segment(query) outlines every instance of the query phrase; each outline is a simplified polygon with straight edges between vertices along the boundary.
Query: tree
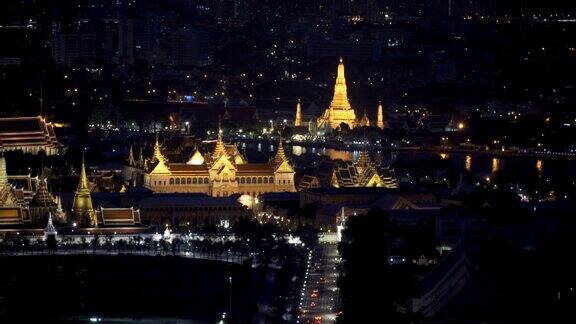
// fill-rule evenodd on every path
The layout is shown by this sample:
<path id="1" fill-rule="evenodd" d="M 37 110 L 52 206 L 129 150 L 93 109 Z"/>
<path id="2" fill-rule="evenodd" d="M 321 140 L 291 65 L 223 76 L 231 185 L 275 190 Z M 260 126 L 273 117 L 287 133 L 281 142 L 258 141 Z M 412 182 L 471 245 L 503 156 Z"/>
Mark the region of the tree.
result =
<path id="1" fill-rule="evenodd" d="M 350 126 L 347 123 L 343 122 L 339 125 L 339 130 L 341 134 L 348 134 L 351 130 Z"/>
<path id="2" fill-rule="evenodd" d="M 56 236 L 54 235 L 48 235 L 46 238 L 46 245 L 48 249 L 49 252 L 52 253 L 56 251 L 57 247 L 57 243 Z"/>
<path id="3" fill-rule="evenodd" d="M 387 251 L 388 245 L 389 218 L 381 209 L 372 209 L 366 214 L 350 218 L 347 222 L 339 248 L 340 253 L 343 259 L 343 273 L 339 282 L 341 290 L 342 304 L 341 308 L 342 314 L 338 320 L 342 323 L 375 322 L 384 322 L 394 314 L 393 298 L 389 288 L 393 281 L 391 277 Z"/>
<path id="4" fill-rule="evenodd" d="M 296 229 L 295 234 L 300 237 L 300 240 L 305 244 L 307 248 L 312 249 L 317 245 L 318 241 L 318 230 L 314 227 L 308 224 L 304 225 L 301 225 Z"/>

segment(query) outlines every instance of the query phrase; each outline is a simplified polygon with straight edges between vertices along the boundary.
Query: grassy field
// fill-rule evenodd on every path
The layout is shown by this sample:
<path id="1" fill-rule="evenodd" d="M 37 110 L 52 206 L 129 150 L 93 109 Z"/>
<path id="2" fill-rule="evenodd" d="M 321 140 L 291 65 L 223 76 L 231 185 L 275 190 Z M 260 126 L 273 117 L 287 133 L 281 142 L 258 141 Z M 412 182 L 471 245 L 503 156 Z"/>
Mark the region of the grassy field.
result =
<path id="1" fill-rule="evenodd" d="M 249 322 L 256 310 L 256 302 L 263 282 L 249 267 L 204 260 L 196 260 L 173 257 L 119 256 L 80 256 L 1 257 L 0 263 L 0 322 L 19 322 L 43 320 L 65 320 L 84 319 L 94 316 L 105 318 L 127 318 L 137 320 L 144 320 L 161 317 L 213 323 L 225 312 L 229 314 L 229 276 L 233 277 L 232 292 L 232 311 L 234 322 L 241 323 Z"/>

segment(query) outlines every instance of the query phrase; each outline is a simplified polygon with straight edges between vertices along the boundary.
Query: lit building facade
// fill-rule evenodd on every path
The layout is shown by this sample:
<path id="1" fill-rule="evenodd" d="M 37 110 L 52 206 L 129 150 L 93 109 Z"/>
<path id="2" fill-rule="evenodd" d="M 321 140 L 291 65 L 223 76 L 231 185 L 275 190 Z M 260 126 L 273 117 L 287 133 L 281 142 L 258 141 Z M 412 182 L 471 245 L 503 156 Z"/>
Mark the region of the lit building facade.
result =
<path id="1" fill-rule="evenodd" d="M 235 145 L 226 145 L 219 133 L 215 148 L 211 154 L 202 155 L 197 149 L 187 163 L 171 163 L 164 157 L 157 139 L 154 149 L 153 164 L 144 172 L 144 186 L 158 193 L 203 193 L 215 197 L 226 197 L 233 194 L 245 194 L 254 197 L 267 192 L 296 192 L 294 181 L 295 172 L 285 154 L 281 140 L 276 155 L 267 163 L 248 163 L 238 150 Z"/>

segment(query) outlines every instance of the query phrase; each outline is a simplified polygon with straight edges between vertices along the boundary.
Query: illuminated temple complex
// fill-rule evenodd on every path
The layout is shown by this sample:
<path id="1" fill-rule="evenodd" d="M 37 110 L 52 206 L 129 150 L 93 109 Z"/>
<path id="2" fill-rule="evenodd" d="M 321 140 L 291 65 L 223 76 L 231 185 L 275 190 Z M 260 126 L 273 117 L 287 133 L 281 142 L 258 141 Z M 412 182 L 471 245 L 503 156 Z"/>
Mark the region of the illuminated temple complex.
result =
<path id="1" fill-rule="evenodd" d="M 334 93 L 333 98 L 329 106 L 324 112 L 322 116 L 318 118 L 317 123 L 318 128 L 328 130 L 338 129 L 342 123 L 346 124 L 351 129 L 356 127 L 371 126 L 371 122 L 367 115 L 366 109 L 361 117 L 357 116 L 354 109 L 351 105 L 348 98 L 344 64 L 340 57 L 334 89 Z M 385 126 L 384 117 L 382 104 L 380 101 L 378 104 L 376 126 L 383 130 Z M 301 108 L 300 101 L 298 101 L 294 126 L 301 126 Z"/>
<path id="2" fill-rule="evenodd" d="M 163 154 L 157 138 L 154 148 L 154 153 L 151 166 L 146 169 L 144 175 L 144 186 L 157 193 L 203 193 L 215 197 L 226 197 L 233 194 L 245 194 L 254 197 L 266 192 L 296 192 L 294 181 L 295 172 L 285 153 L 281 139 L 275 156 L 268 163 L 249 163 L 239 151 L 235 145 L 228 145 L 223 142 L 221 131 L 219 131 L 214 151 L 210 154 L 201 154 L 197 148 L 187 163 L 170 163 Z"/>

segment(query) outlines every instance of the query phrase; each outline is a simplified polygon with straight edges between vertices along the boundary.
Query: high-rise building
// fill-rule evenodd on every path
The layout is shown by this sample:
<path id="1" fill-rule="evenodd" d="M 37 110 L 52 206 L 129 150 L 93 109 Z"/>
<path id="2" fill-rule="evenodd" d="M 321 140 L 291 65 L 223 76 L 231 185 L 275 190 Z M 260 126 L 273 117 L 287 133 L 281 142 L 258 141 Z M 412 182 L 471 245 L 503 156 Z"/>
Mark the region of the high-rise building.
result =
<path id="1" fill-rule="evenodd" d="M 125 64 L 133 64 L 135 55 L 134 36 L 134 21 L 130 19 L 123 19 L 118 22 L 118 55 L 120 63 Z"/>
<path id="2" fill-rule="evenodd" d="M 172 35 L 170 54 L 170 59 L 172 64 L 178 66 L 184 66 L 188 65 L 199 66 L 205 66 L 211 64 L 212 60 L 210 41 L 210 34 L 207 29 L 200 27 L 182 27 L 174 32 Z"/>
<path id="3" fill-rule="evenodd" d="M 97 48 L 96 39 L 96 35 L 92 33 L 57 33 L 52 36 L 52 54 L 55 61 L 58 65 L 70 66 L 76 63 L 80 60 L 92 59 L 96 57 Z"/>

